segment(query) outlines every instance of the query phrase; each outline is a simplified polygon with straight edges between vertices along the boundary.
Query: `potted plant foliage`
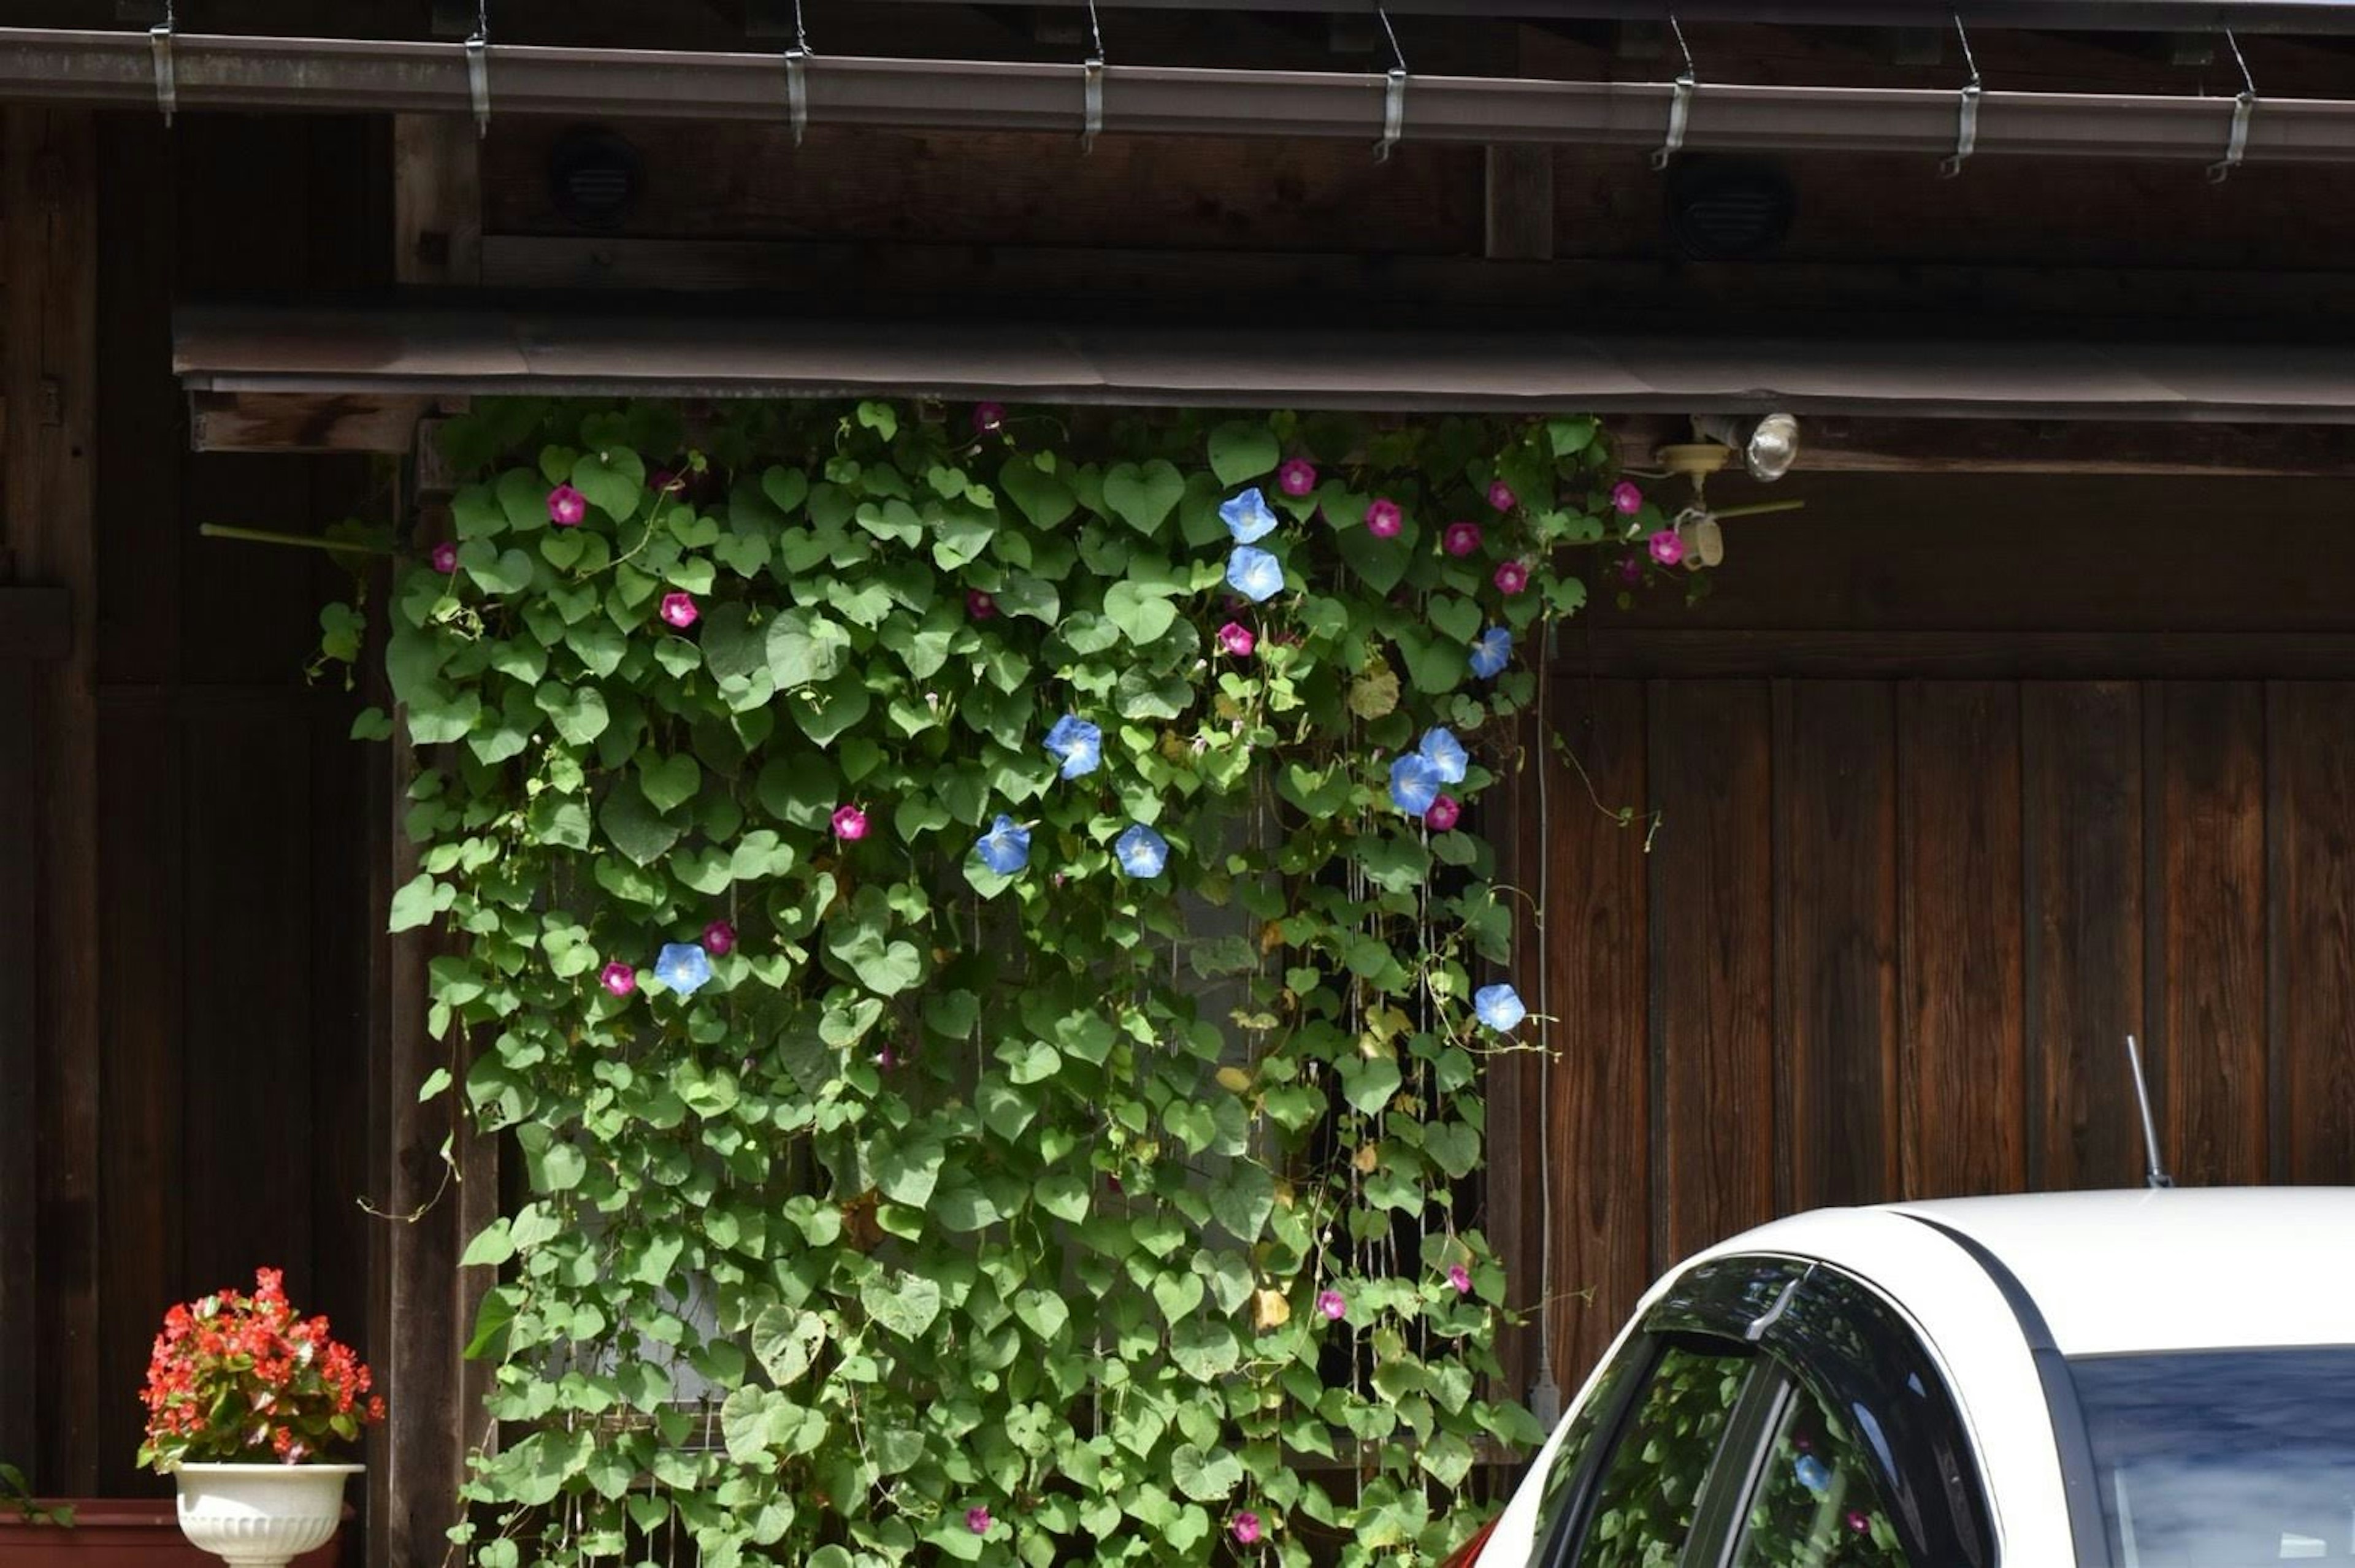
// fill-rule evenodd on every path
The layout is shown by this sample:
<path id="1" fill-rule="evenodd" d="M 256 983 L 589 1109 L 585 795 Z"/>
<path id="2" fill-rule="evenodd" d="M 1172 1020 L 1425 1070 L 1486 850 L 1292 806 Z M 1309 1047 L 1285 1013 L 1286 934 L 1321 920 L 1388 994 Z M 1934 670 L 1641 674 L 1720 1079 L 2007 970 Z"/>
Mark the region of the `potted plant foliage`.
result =
<path id="1" fill-rule="evenodd" d="M 357 1440 L 364 1426 L 383 1418 L 383 1401 L 371 1392 L 372 1375 L 349 1348 L 332 1339 L 327 1318 L 299 1317 L 285 1298 L 280 1271 L 261 1269 L 251 1296 L 227 1289 L 171 1308 L 155 1345 L 143 1399 L 149 1415 L 140 1462 L 176 1479 L 178 1525 L 189 1542 L 239 1568 L 278 1568 L 331 1541 L 340 1521 L 346 1480 L 363 1467 L 325 1461 L 325 1455 Z"/>

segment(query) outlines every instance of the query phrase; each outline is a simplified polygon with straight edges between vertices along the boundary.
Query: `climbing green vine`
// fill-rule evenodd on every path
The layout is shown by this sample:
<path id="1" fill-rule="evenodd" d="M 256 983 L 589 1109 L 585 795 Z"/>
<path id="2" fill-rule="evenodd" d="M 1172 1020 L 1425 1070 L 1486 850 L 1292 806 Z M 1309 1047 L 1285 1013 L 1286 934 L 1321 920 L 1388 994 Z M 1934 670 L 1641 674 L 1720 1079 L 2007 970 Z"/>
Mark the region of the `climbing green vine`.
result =
<path id="1" fill-rule="evenodd" d="M 389 681 L 421 758 L 407 822 L 423 869 L 392 901 L 393 927 L 445 926 L 431 1009 L 465 1109 L 522 1151 L 523 1200 L 473 1242 L 464 1261 L 501 1270 L 475 1334 L 504 1438 L 474 1465 L 472 1554 L 488 1568 L 698 1552 L 701 1564 L 980 1563 L 1426 1560 L 1473 1527 L 1450 1503 L 1489 1444 L 1531 1444 L 1535 1424 L 1492 1386 L 1505 1281 L 1470 1205 L 1483 1144 L 1482 1061 L 1525 1040 L 1508 899 L 1469 807 L 1509 767 L 1540 622 L 1674 565 L 1675 533 L 1613 473 L 1593 421 L 1091 416 L 931 405 L 737 406 L 687 432 L 675 408 L 487 404 L 444 429 L 453 536 L 398 574 L 388 608 Z M 358 612 L 335 606 L 325 624 L 348 653 Z"/>

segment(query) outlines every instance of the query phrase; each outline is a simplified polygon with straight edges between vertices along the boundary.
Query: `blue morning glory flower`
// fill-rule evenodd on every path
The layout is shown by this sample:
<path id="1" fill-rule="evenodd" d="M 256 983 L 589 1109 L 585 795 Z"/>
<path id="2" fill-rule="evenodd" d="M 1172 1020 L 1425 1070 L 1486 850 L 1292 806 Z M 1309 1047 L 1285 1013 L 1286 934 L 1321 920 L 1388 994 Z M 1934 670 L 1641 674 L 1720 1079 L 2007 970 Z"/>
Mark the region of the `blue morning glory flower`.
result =
<path id="1" fill-rule="evenodd" d="M 1812 1454 L 1799 1456 L 1795 1465 L 1795 1474 L 1801 1484 L 1812 1494 L 1820 1497 L 1828 1491 L 1832 1478 L 1829 1471 L 1821 1460 Z"/>
<path id="2" fill-rule="evenodd" d="M 1044 740 L 1044 750 L 1060 762 L 1060 776 L 1067 780 L 1091 773 L 1099 767 L 1101 757 L 1101 731 L 1097 725 L 1067 713 L 1052 726 Z"/>
<path id="3" fill-rule="evenodd" d="M 1144 879 L 1160 875 L 1168 859 L 1167 841 L 1151 828 L 1140 823 L 1134 824 L 1120 836 L 1114 845 L 1114 854 L 1123 871 L 1130 877 Z"/>
<path id="4" fill-rule="evenodd" d="M 1481 1023 L 1499 1032 L 1507 1032 L 1518 1027 L 1528 1016 L 1526 1008 L 1512 985 L 1501 983 L 1479 988 L 1474 995 L 1475 1014 Z"/>
<path id="5" fill-rule="evenodd" d="M 1029 830 L 1018 825 L 1009 816 L 998 814 L 989 830 L 976 841 L 975 852 L 988 869 L 1001 876 L 1011 876 L 1027 866 L 1030 842 Z"/>
<path id="6" fill-rule="evenodd" d="M 1420 754 L 1433 767 L 1441 784 L 1461 783 L 1466 775 L 1468 755 L 1461 743 L 1447 728 L 1438 727 L 1425 731 L 1419 745 Z"/>
<path id="7" fill-rule="evenodd" d="M 655 979 L 681 997 L 690 996 L 713 978 L 713 970 L 704 948 L 693 944 L 666 944 L 660 950 L 653 972 Z"/>
<path id="8" fill-rule="evenodd" d="M 1390 795 L 1394 805 L 1410 816 L 1421 816 L 1429 811 L 1436 799 L 1442 780 L 1437 770 L 1424 755 L 1411 752 L 1401 755 L 1391 764 L 1390 778 Z"/>
<path id="9" fill-rule="evenodd" d="M 1284 585 L 1283 567 L 1273 555 L 1249 545 L 1239 545 L 1231 555 L 1226 575 L 1229 584 L 1253 603 L 1261 603 L 1281 591 Z"/>
<path id="10" fill-rule="evenodd" d="M 1489 628 L 1472 645 L 1468 657 L 1471 673 L 1480 679 L 1491 679 L 1502 673 L 1509 662 L 1513 639 L 1508 629 L 1498 626 Z"/>
<path id="11" fill-rule="evenodd" d="M 1220 507 L 1220 514 L 1237 544 L 1252 544 L 1276 528 L 1279 521 L 1267 507 L 1262 491 L 1254 486 L 1244 490 Z"/>

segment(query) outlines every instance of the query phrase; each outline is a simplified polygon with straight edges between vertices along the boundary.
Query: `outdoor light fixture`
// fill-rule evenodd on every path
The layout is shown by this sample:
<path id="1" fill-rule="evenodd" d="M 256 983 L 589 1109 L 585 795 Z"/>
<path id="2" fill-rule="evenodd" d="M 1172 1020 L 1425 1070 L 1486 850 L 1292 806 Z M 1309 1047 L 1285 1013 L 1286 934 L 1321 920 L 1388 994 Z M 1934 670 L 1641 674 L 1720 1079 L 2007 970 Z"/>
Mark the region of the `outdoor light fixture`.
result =
<path id="1" fill-rule="evenodd" d="M 1723 415 L 1698 415 L 1692 420 L 1696 432 L 1710 441 L 1741 454 L 1743 466 L 1752 478 L 1764 483 L 1779 479 L 1790 470 L 1798 456 L 1801 443 L 1798 423 L 1795 417 L 1785 412 L 1772 412 L 1748 421 Z"/>

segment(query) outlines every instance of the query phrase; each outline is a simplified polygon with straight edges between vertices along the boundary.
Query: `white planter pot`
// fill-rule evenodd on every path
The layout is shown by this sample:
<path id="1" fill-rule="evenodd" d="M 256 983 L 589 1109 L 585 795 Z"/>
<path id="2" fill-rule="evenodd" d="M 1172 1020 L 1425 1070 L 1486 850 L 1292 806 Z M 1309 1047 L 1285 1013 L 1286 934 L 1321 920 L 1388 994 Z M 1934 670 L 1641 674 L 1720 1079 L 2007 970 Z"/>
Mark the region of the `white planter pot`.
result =
<path id="1" fill-rule="evenodd" d="M 177 1470 L 179 1525 L 188 1541 L 237 1568 L 284 1568 L 293 1559 L 328 1541 L 338 1528 L 346 1479 L 364 1468 L 351 1464 L 186 1464 Z"/>

